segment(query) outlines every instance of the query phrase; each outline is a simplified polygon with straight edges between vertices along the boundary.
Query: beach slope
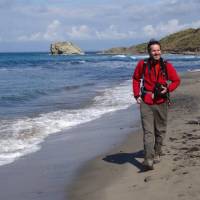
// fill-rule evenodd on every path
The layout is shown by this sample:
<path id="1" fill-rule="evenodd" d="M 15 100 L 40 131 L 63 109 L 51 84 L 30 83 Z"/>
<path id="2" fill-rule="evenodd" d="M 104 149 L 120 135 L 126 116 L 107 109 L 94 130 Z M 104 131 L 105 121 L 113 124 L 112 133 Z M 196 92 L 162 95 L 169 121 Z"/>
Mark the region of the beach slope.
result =
<path id="1" fill-rule="evenodd" d="M 111 151 L 89 162 L 81 169 L 79 174 L 68 191 L 70 200 L 86 200 L 90 199 L 107 200 L 119 200 L 124 199 L 128 200 L 139 199 L 144 200 L 148 199 L 161 200 L 172 200 L 185 199 L 196 200 L 200 199 L 200 191 L 199 187 L 200 183 L 200 114 L 200 96 L 200 79 L 199 81 L 200 72 L 192 72 L 182 75 L 182 82 L 180 87 L 171 95 L 172 101 L 169 112 L 168 119 L 168 132 L 166 140 L 165 154 L 162 158 L 161 162 L 155 165 L 155 170 L 144 172 L 141 164 L 143 159 L 142 131 L 140 129 L 135 133 L 130 134 L 124 143 Z"/>

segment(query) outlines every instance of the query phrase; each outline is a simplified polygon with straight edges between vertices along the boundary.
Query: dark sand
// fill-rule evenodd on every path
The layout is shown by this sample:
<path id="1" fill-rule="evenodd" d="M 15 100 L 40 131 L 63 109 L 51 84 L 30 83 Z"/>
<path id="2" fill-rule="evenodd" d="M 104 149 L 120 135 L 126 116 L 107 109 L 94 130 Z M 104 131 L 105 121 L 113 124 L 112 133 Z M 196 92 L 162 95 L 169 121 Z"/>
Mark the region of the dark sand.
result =
<path id="1" fill-rule="evenodd" d="M 123 144 L 104 154 L 88 162 L 80 171 L 79 175 L 75 178 L 71 187 L 67 190 L 70 200 L 88 200 L 92 199 L 105 200 L 123 200 L 121 199 L 131 200 L 135 199 L 146 200 L 152 199 L 157 200 L 196 200 L 200 199 L 200 77 L 200 72 L 182 74 L 182 81 L 181 85 L 171 96 L 173 104 L 170 108 L 168 119 L 168 134 L 167 134 L 165 150 L 166 155 L 162 157 L 161 163 L 155 165 L 155 169 L 144 173 L 141 163 L 143 159 L 142 146 L 142 132 L 140 130 L 135 133 L 130 134 Z"/>

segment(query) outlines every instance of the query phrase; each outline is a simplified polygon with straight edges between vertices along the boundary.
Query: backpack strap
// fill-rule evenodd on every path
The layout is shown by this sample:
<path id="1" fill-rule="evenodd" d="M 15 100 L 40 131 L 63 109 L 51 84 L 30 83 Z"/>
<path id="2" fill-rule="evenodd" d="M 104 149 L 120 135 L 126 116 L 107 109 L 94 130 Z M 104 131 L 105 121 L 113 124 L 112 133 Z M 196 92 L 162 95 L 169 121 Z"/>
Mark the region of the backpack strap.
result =
<path id="1" fill-rule="evenodd" d="M 167 81 L 168 81 L 168 76 L 167 65 L 167 61 L 166 61 L 161 58 L 161 62 L 160 60 L 161 64 L 161 69 L 164 76 L 165 76 Z M 168 105 L 171 105 L 170 94 L 168 90 L 167 92 L 167 99 Z"/>
<path id="2" fill-rule="evenodd" d="M 143 67 L 142 74 L 142 78 L 144 81 L 144 76 L 146 69 L 147 66 L 148 68 L 148 72 L 150 76 L 150 74 L 151 66 L 149 60 L 150 59 L 144 59 Z"/>
<path id="3" fill-rule="evenodd" d="M 142 80 L 141 95 L 141 96 L 143 100 L 145 93 L 146 95 L 146 90 L 144 86 L 144 82 L 145 82 L 144 76 L 146 69 L 147 66 L 148 68 L 149 76 L 150 74 L 150 68 L 151 68 L 150 64 L 149 59 L 144 59 L 144 61 L 142 71 Z"/>
<path id="4" fill-rule="evenodd" d="M 167 81 L 168 79 L 168 74 L 166 64 L 167 66 L 167 61 L 163 60 L 163 58 L 161 58 L 160 61 L 161 70 L 163 74 L 166 78 Z M 142 72 L 142 78 L 144 81 L 144 76 L 146 69 L 147 66 L 148 68 L 148 72 L 150 76 L 150 73 L 151 67 L 149 59 L 144 59 L 143 67 Z"/>
<path id="5" fill-rule="evenodd" d="M 166 64 L 167 66 L 167 61 L 166 61 L 161 58 L 160 61 L 161 70 L 163 74 L 166 78 L 167 81 L 168 79 L 168 75 L 167 68 Z"/>

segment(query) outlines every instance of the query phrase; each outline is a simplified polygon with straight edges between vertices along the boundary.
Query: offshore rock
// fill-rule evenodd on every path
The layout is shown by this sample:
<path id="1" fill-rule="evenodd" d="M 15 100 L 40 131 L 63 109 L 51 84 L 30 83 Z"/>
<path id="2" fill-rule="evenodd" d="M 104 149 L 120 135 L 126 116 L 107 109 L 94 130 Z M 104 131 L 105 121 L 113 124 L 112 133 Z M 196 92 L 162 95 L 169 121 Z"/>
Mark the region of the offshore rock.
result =
<path id="1" fill-rule="evenodd" d="M 71 42 L 57 42 L 52 44 L 51 45 L 50 50 L 52 55 L 64 54 L 65 55 L 77 54 L 81 55 L 85 53 L 77 46 Z"/>

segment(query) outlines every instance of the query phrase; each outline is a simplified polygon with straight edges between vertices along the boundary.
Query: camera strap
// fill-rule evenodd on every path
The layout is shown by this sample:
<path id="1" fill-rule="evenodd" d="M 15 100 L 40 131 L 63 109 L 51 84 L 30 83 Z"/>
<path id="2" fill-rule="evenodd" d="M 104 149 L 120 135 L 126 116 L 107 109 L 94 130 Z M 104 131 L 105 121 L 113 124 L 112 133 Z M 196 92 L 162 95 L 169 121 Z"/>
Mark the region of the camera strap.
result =
<path id="1" fill-rule="evenodd" d="M 150 57 L 149 59 L 145 59 L 143 64 L 142 77 L 142 86 L 141 91 L 142 95 L 145 95 L 145 93 L 149 92 L 145 89 L 144 84 L 145 80 L 144 77 L 146 69 L 147 66 L 148 68 L 148 73 L 150 78 L 151 76 L 151 68 Z M 160 69 L 156 74 L 156 67 L 155 70 L 156 83 L 158 83 L 159 75 L 160 77 L 160 73 L 161 71 L 163 75 L 166 80 L 166 84 L 168 80 L 167 66 L 165 65 L 167 65 L 167 61 L 164 61 L 161 57 L 160 60 Z M 170 104 L 170 95 L 168 91 L 167 93 L 167 99 L 169 106 Z"/>

